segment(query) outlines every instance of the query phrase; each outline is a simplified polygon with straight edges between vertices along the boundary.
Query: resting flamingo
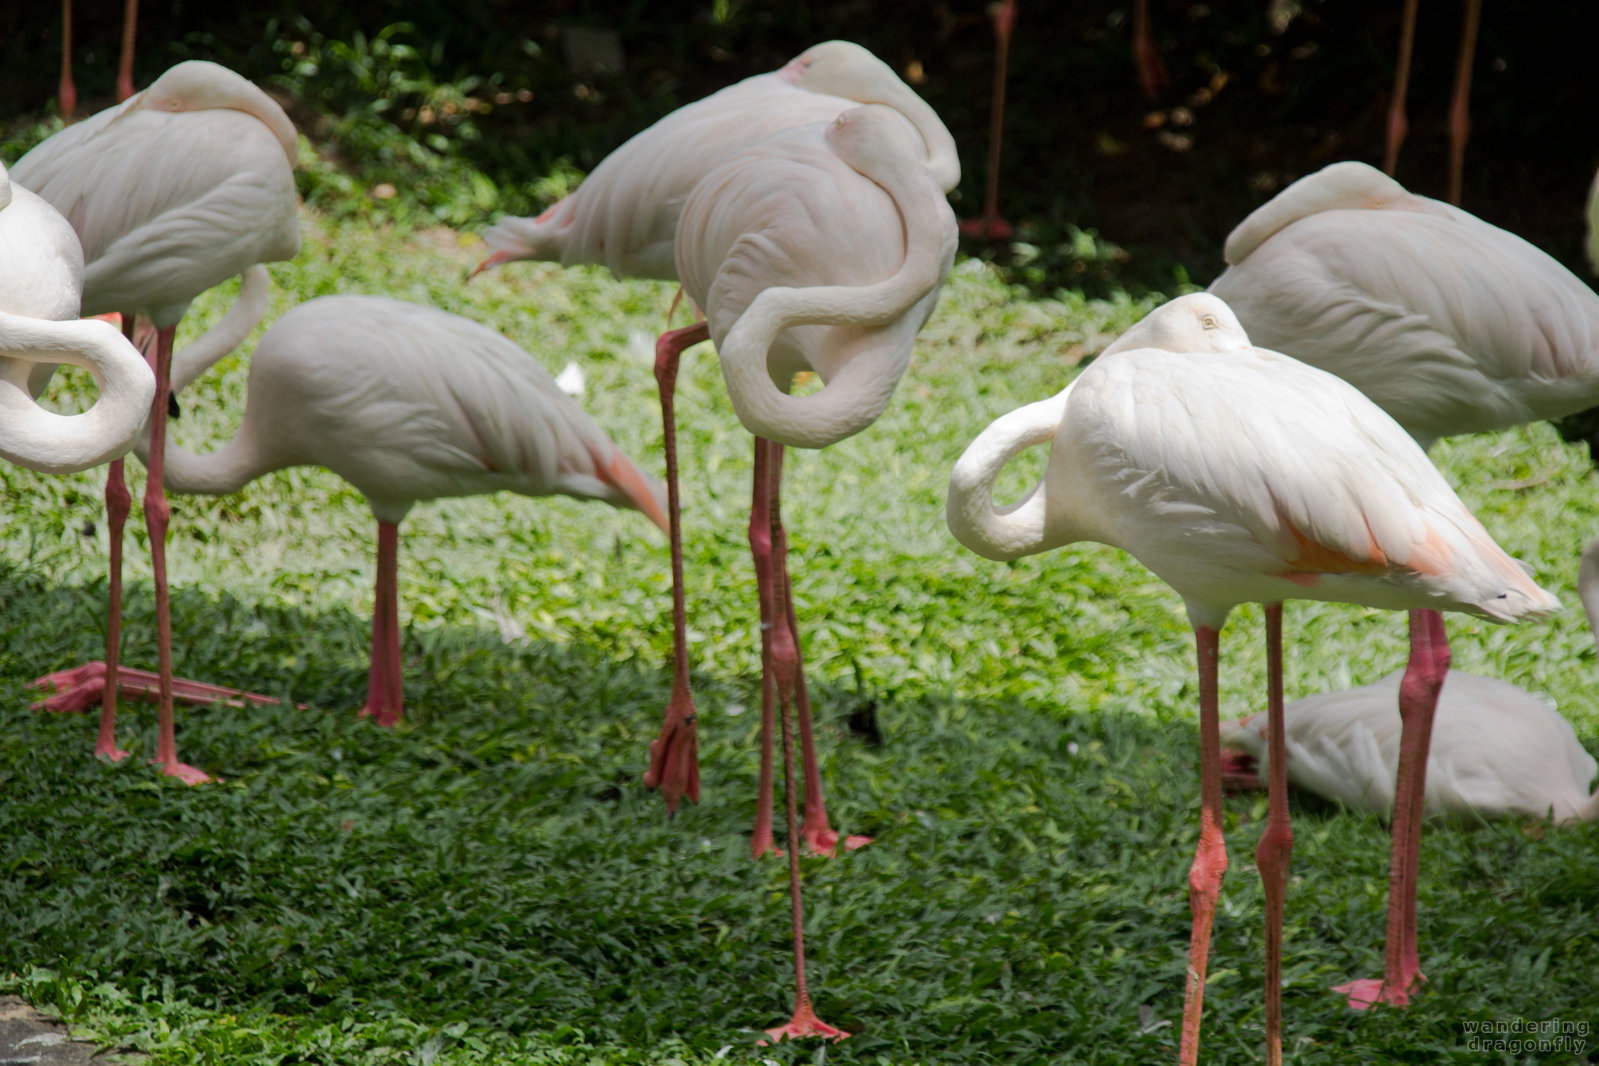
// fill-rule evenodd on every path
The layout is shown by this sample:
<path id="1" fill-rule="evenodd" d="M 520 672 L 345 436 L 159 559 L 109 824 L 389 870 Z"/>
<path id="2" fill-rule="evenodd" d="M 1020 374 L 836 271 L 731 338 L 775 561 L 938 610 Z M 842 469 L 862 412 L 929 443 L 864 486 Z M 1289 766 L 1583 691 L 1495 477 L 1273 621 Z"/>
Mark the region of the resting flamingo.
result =
<path id="1" fill-rule="evenodd" d="M 1400 184 L 1361 162 L 1341 162 L 1298 180 L 1238 224 L 1225 243 L 1228 268 L 1209 288 L 1229 303 L 1253 340 L 1350 380 L 1426 447 L 1444 436 L 1497 429 L 1578 412 L 1599 403 L 1599 294 L 1530 243 L 1445 203 L 1408 193 Z M 1384 978 L 1358 980 L 1339 987 L 1357 1009 L 1378 1001 L 1401 1006 L 1422 977 L 1415 935 L 1421 804 L 1432 714 L 1419 704 L 1405 721 L 1395 819 Z M 1443 631 L 1440 618 L 1424 622 Z"/>
<path id="2" fill-rule="evenodd" d="M 1164 304 L 1115 342 L 1061 393 L 998 418 L 967 448 L 952 472 L 948 510 L 949 528 L 966 547 L 992 559 L 1011 559 L 1082 540 L 1100 541 L 1130 552 L 1182 595 L 1196 635 L 1200 680 L 1201 830 L 1189 884 L 1193 921 L 1180 1057 L 1185 1065 L 1196 1061 L 1211 926 L 1226 859 L 1222 830 L 1217 673 L 1219 632 L 1233 606 L 1249 601 L 1266 604 L 1271 754 L 1270 813 L 1255 856 L 1266 888 L 1266 1015 L 1268 1062 L 1280 1062 L 1281 924 L 1291 843 L 1282 755 L 1281 602 L 1289 597 L 1343 601 L 1390 609 L 1447 608 L 1501 621 L 1541 617 L 1559 606 L 1487 534 L 1404 430 L 1346 381 L 1271 351 L 1254 347 L 1225 302 L 1195 293 Z M 1406 703 L 1433 700 L 1448 663 L 1440 655 L 1441 626 L 1413 629 L 1414 653 L 1401 689 Z M 1030 446 L 1052 442 L 1044 477 L 1021 501 L 998 508 L 992 498 L 995 480 L 1008 461 Z"/>
<path id="3" fill-rule="evenodd" d="M 491 328 L 437 309 L 376 296 L 328 296 L 296 306 L 268 327 L 251 356 L 245 412 L 237 434 L 219 449 L 201 456 L 170 445 L 166 471 L 168 488 L 180 493 L 229 494 L 269 471 L 300 465 L 325 466 L 364 493 L 378 523 L 376 585 L 368 700 L 360 712 L 384 727 L 397 724 L 404 713 L 397 591 L 398 525 L 418 500 L 506 491 L 532 496 L 563 494 L 640 510 L 665 531 L 664 488 L 638 468 L 523 349 Z M 173 386 L 179 391 L 208 367 L 194 363 L 180 369 Z"/>
<path id="4" fill-rule="evenodd" d="M 669 114 L 606 157 L 573 193 L 533 219 L 507 217 L 483 234 L 495 251 L 477 270 L 522 258 L 603 265 L 620 277 L 679 278 L 675 240 L 679 218 L 691 191 L 706 174 L 771 133 L 830 118 L 865 102 L 891 107 L 915 130 L 916 151 L 943 192 L 953 191 L 961 175 L 954 141 L 931 108 L 870 51 L 846 41 L 828 41 L 806 50 L 778 71 L 752 77 Z M 670 811 L 685 797 L 698 801 L 697 718 L 689 685 L 673 399 L 677 368 L 676 356 L 663 349 L 656 367 L 664 424 L 673 575 L 674 667 L 672 692 L 643 782 L 660 789 Z M 818 779 L 815 792 L 807 791 L 808 824 L 820 839 L 832 840 Z"/>
<path id="5" fill-rule="evenodd" d="M 83 268 L 81 247 L 69 224 L 53 207 L 21 185 L 13 184 L 4 165 L 0 165 L 0 458 L 45 473 L 66 473 L 86 469 L 125 453 L 145 421 L 155 389 L 154 379 L 140 354 L 106 322 L 78 319 Z M 94 376 L 99 392 L 95 404 L 82 414 L 56 415 L 33 402 L 38 368 L 66 362 L 86 368 Z"/>
<path id="6" fill-rule="evenodd" d="M 797 708 L 806 762 L 806 844 L 827 853 L 840 842 L 820 811 L 818 774 L 778 500 L 784 447 L 824 448 L 871 425 L 883 411 L 908 363 L 915 335 L 934 307 L 958 239 L 953 213 L 922 158 L 921 144 L 897 113 L 883 106 L 864 106 L 833 119 L 782 131 L 741 152 L 705 176 L 685 203 L 677 230 L 677 268 L 686 291 L 706 321 L 660 337 L 657 365 L 674 364 L 682 348 L 708 338 L 714 340 L 733 405 L 742 423 L 756 436 L 750 538 L 755 563 L 761 612 L 763 735 L 760 796 L 752 852 L 758 856 L 771 847 L 773 703 L 781 708 L 797 990 L 795 1014 L 788 1024 L 768 1031 L 774 1038 L 845 1035 L 814 1016 L 805 982 L 798 857 L 800 847 L 790 726 L 791 707 Z M 662 755 L 666 774 L 693 780 L 692 753 L 676 742 Z M 795 373 L 812 370 L 825 384 L 821 391 L 798 397 L 787 394 Z"/>
<path id="7" fill-rule="evenodd" d="M 196 784 L 209 776 L 177 760 L 172 710 L 173 687 L 165 543 L 170 514 L 161 487 L 170 368 L 176 327 L 192 300 L 205 290 L 260 263 L 294 257 L 300 246 L 293 168 L 298 150 L 294 126 L 273 99 L 239 75 L 210 62 L 189 61 L 176 65 L 136 96 L 50 137 L 19 161 L 12 172 L 69 218 L 84 247 L 83 313 L 121 312 L 130 333 L 136 313 L 146 313 L 157 329 L 155 360 L 157 395 L 151 415 L 152 445 L 144 507 L 152 547 L 158 627 L 160 727 L 156 760 L 166 774 Z M 130 501 L 120 464 L 113 464 L 106 491 L 111 543 L 111 586 L 106 665 L 40 679 L 47 686 L 105 686 L 97 754 L 118 759 L 113 735 L 120 637 L 121 536 Z"/>

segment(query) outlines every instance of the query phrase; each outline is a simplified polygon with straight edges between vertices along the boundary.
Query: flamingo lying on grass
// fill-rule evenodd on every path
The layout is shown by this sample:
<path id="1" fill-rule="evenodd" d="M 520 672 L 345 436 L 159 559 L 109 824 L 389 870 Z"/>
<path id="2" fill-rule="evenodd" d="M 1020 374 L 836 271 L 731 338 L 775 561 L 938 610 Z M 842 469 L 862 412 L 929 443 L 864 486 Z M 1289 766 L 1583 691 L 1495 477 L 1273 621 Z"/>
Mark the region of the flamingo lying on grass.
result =
<path id="1" fill-rule="evenodd" d="M 603 265 L 620 277 L 679 279 L 679 254 L 674 245 L 684 205 L 701 178 L 769 135 L 809 123 L 832 119 L 861 103 L 891 107 L 914 133 L 914 150 L 944 193 L 955 189 L 961 174 L 954 141 L 935 113 L 890 68 L 861 46 L 839 40 L 814 45 L 776 72 L 750 77 L 668 115 L 609 154 L 574 192 L 535 218 L 503 218 L 483 235 L 495 251 L 477 270 L 522 258 Z M 685 797 L 698 802 L 697 719 L 689 684 L 673 400 L 679 348 L 658 349 L 656 372 L 663 412 L 673 564 L 674 672 L 672 692 L 643 782 L 660 789 L 670 811 Z M 807 792 L 807 837 L 831 851 L 836 837 L 828 825 L 818 778 Z M 815 762 L 809 730 L 802 737 L 807 767 Z"/>
<path id="2" fill-rule="evenodd" d="M 998 418 L 967 449 L 952 472 L 948 511 L 949 528 L 964 545 L 989 558 L 1012 559 L 1084 539 L 1126 549 L 1182 595 L 1196 635 L 1200 678 L 1201 830 L 1189 883 L 1193 921 L 1180 1057 L 1185 1066 L 1196 1062 L 1211 927 L 1226 860 L 1223 836 L 1217 676 L 1219 632 L 1232 607 L 1245 601 L 1266 603 L 1270 730 L 1270 813 L 1255 855 L 1266 890 L 1266 1019 L 1268 1062 L 1281 1062 L 1281 929 L 1291 843 L 1282 752 L 1281 601 L 1292 597 L 1343 601 L 1390 609 L 1453 609 L 1501 621 L 1541 617 L 1559 607 L 1487 534 L 1404 430 L 1357 390 L 1335 376 L 1253 345 L 1225 303 L 1209 294 L 1192 294 L 1158 308 L 1114 343 L 1061 393 Z M 1401 698 L 1408 704 L 1434 701 L 1448 663 L 1440 626 L 1417 625 Z M 1021 501 L 1000 507 L 993 500 L 994 481 L 1020 451 L 1052 441 L 1046 474 Z"/>
<path id="3" fill-rule="evenodd" d="M 665 531 L 664 487 L 641 471 L 523 349 L 497 332 L 468 319 L 428 307 L 375 296 L 328 296 L 301 304 L 280 317 L 263 335 L 251 358 L 245 412 L 237 434 L 217 450 L 201 456 L 172 445 L 167 454 L 168 486 L 177 493 L 229 494 L 269 471 L 302 465 L 322 466 L 339 475 L 365 495 L 379 525 L 369 698 L 360 713 L 387 727 L 402 720 L 403 696 L 397 592 L 398 525 L 418 500 L 508 491 L 530 496 L 562 494 L 640 510 Z M 191 363 L 173 381 L 179 391 L 208 367 Z"/>
<path id="4" fill-rule="evenodd" d="M 1237 225 L 1224 246 L 1229 267 L 1209 289 L 1230 303 L 1254 342 L 1327 370 L 1351 382 L 1393 417 L 1425 448 L 1444 436 L 1497 429 L 1571 414 L 1599 404 L 1599 295 L 1543 252 L 1523 240 L 1448 204 L 1409 193 L 1400 184 L 1361 162 L 1341 162 L 1298 180 Z M 1384 976 L 1338 986 L 1358 1009 L 1377 1001 L 1402 1006 L 1422 976 L 1415 934 L 1421 798 L 1424 793 L 1431 712 L 1418 703 L 1405 719 L 1395 816 Z M 1442 632 L 1441 618 L 1423 623 Z"/>
<path id="5" fill-rule="evenodd" d="M 170 514 L 162 489 L 165 425 L 176 326 L 199 293 L 257 264 L 294 257 L 300 245 L 293 167 L 298 153 L 295 129 L 280 107 L 258 87 L 215 63 L 191 60 L 174 66 L 141 93 L 47 139 L 20 160 L 12 173 L 68 217 L 84 248 L 83 314 L 121 312 L 130 336 L 136 313 L 146 313 L 158 330 L 154 364 L 157 392 L 150 415 L 152 441 L 144 507 L 152 548 L 158 632 L 159 739 L 156 760 L 165 774 L 195 785 L 210 780 L 206 773 L 177 760 L 172 705 L 174 690 L 165 548 Z M 106 489 L 111 545 L 110 596 L 106 664 L 47 676 L 36 683 L 65 690 L 62 699 L 76 705 L 88 687 L 105 686 L 97 754 L 115 760 L 126 755 L 114 746 L 114 724 L 120 642 L 122 529 L 131 503 L 120 462 L 112 465 Z"/>

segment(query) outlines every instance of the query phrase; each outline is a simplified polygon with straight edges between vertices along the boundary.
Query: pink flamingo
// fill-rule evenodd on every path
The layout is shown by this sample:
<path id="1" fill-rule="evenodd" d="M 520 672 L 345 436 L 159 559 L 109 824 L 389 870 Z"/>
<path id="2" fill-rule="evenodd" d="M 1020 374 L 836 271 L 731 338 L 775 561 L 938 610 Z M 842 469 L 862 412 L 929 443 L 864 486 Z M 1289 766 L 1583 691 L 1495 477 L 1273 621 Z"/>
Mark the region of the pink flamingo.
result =
<path id="1" fill-rule="evenodd" d="M 800 849 L 790 717 L 796 707 L 806 751 L 806 841 L 813 850 L 831 852 L 839 842 L 820 806 L 820 776 L 810 742 L 810 720 L 778 498 L 784 446 L 822 448 L 867 428 L 882 412 L 908 363 L 915 335 L 933 308 L 959 239 L 952 211 L 924 162 L 920 142 L 893 109 L 868 106 L 769 136 L 705 175 L 684 204 L 676 241 L 677 268 L 685 291 L 705 316 L 705 322 L 660 337 L 657 366 L 672 366 L 682 348 L 708 338 L 714 340 L 735 412 L 756 438 L 750 540 L 756 567 L 762 624 L 763 726 L 761 789 L 752 853 L 758 856 L 771 847 L 773 704 L 781 709 L 796 979 L 796 1006 L 791 1022 L 768 1031 L 772 1038 L 845 1035 L 814 1016 L 806 987 L 798 858 Z M 813 371 L 825 384 L 821 391 L 797 397 L 787 393 L 795 373 Z M 665 755 L 671 772 L 690 775 L 694 767 L 679 745 Z"/>
<path id="2" fill-rule="evenodd" d="M 705 175 L 772 133 L 831 118 L 863 103 L 887 105 L 914 130 L 915 151 L 943 192 L 953 191 L 961 176 L 954 141 L 934 112 L 893 71 L 864 48 L 848 42 L 832 41 L 813 46 L 776 72 L 751 77 L 668 115 L 609 154 L 574 192 L 535 218 L 505 218 L 483 234 L 495 251 L 477 271 L 521 258 L 604 265 L 620 277 L 679 278 L 679 253 L 675 248 L 679 217 L 690 194 Z M 689 685 L 673 403 L 678 355 L 684 344 L 659 348 L 656 375 L 661 394 L 665 438 L 673 578 L 674 664 L 672 692 L 644 779 L 647 787 L 659 787 L 670 811 L 685 797 L 698 802 L 697 717 Z M 831 853 L 837 835 L 828 827 L 819 779 L 807 794 L 807 839 Z M 815 762 L 809 729 L 802 736 L 807 767 Z"/>
<path id="3" fill-rule="evenodd" d="M 170 513 L 161 488 L 169 384 L 176 327 L 192 300 L 204 290 L 257 264 L 295 256 L 300 242 L 293 175 L 298 146 L 294 128 L 280 107 L 255 85 L 216 64 L 191 60 L 174 66 L 141 93 L 47 139 L 17 163 L 12 172 L 69 217 L 85 249 L 83 313 L 121 312 L 130 332 L 136 313 L 146 313 L 158 330 L 155 357 L 157 392 L 151 412 L 152 440 L 144 508 L 152 545 L 158 623 L 160 727 L 156 761 L 165 773 L 195 784 L 210 779 L 202 771 L 177 761 L 172 711 L 173 687 L 165 545 Z M 115 760 L 126 755 L 114 746 L 114 723 L 120 637 L 121 533 L 131 502 L 119 463 L 114 463 L 106 489 L 111 542 L 111 597 L 106 664 L 39 679 L 44 686 L 79 689 L 63 697 L 81 703 L 84 688 L 105 685 L 97 754 Z"/>
<path id="4" fill-rule="evenodd" d="M 1444 436 L 1504 428 L 1581 411 L 1599 402 L 1599 295 L 1554 260 L 1523 240 L 1450 205 L 1409 193 L 1399 183 L 1363 163 L 1343 161 L 1300 179 L 1247 217 L 1230 235 L 1224 248 L 1230 266 L 1209 288 L 1229 303 L 1256 342 L 1327 370 L 1354 384 L 1426 447 Z M 1421 817 L 1432 712 L 1419 705 L 1406 711 L 1395 813 L 1384 977 L 1339 986 L 1357 1009 L 1379 1002 L 1403 1006 L 1422 974 L 1415 934 Z M 1412 645 L 1418 624 L 1443 633 L 1441 618 L 1412 619 Z"/>
<path id="5" fill-rule="evenodd" d="M 385 727 L 399 723 L 403 712 L 398 604 L 398 525 L 418 500 L 506 491 L 532 496 L 563 494 L 640 510 L 665 531 L 664 488 L 638 468 L 526 352 L 493 329 L 441 310 L 374 296 L 329 296 L 299 305 L 271 324 L 251 356 L 246 408 L 237 434 L 218 450 L 199 456 L 172 445 L 166 456 L 167 487 L 179 493 L 230 494 L 269 471 L 300 465 L 322 465 L 364 493 L 379 524 L 369 697 L 360 714 Z M 178 392 L 210 365 L 193 361 L 176 372 L 173 385 Z"/>
<path id="6" fill-rule="evenodd" d="M 1182 595 L 1196 635 L 1200 679 L 1201 830 L 1189 883 L 1193 922 L 1179 1061 L 1196 1063 L 1211 926 L 1225 864 L 1217 679 L 1219 632 L 1233 606 L 1249 601 L 1267 604 L 1270 813 L 1255 855 L 1266 890 L 1266 1019 L 1268 1063 L 1281 1063 L 1281 929 L 1292 837 L 1287 815 L 1281 670 L 1281 601 L 1291 597 L 1343 601 L 1390 609 L 1453 609 L 1501 621 L 1542 617 L 1558 607 L 1489 536 L 1402 428 L 1348 382 L 1272 351 L 1254 347 L 1225 302 L 1203 292 L 1179 298 L 1159 308 L 1110 346 L 1061 393 L 998 418 L 971 444 L 953 469 L 948 506 L 949 528 L 965 546 L 988 558 L 1011 559 L 1081 540 L 1096 540 L 1130 552 Z M 1434 703 L 1448 663 L 1441 625 L 1418 624 L 1400 698 L 1405 705 Z M 1052 441 L 1044 477 L 1021 501 L 996 508 L 992 490 L 1002 468 L 1021 450 Z"/>
<path id="7" fill-rule="evenodd" d="M 142 426 L 155 390 L 154 378 L 140 354 L 106 322 L 78 319 L 82 281 L 82 253 L 72 228 L 53 207 L 21 185 L 12 183 L 5 167 L 0 164 L 0 458 L 45 473 L 65 473 L 86 469 L 125 453 Z M 72 415 L 54 414 L 33 401 L 45 378 L 38 370 L 66 361 L 88 369 L 97 382 L 100 397 L 88 411 Z"/>

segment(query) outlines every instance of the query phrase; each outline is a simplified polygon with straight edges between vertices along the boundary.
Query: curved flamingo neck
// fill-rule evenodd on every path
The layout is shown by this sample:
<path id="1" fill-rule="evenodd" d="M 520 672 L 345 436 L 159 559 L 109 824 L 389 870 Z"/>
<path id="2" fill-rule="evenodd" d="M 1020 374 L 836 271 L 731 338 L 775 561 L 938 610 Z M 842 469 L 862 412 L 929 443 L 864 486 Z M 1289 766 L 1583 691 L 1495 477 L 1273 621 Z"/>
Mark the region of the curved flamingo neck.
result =
<path id="1" fill-rule="evenodd" d="M 967 448 L 952 470 L 946 510 L 949 529 L 963 545 L 986 558 L 1012 560 L 1045 547 L 1050 507 L 1043 478 L 1020 501 L 1001 507 L 994 505 L 994 485 L 1003 467 L 1024 450 L 1053 441 L 1065 416 L 1072 385 L 1054 396 L 1019 408 L 993 421 Z"/>

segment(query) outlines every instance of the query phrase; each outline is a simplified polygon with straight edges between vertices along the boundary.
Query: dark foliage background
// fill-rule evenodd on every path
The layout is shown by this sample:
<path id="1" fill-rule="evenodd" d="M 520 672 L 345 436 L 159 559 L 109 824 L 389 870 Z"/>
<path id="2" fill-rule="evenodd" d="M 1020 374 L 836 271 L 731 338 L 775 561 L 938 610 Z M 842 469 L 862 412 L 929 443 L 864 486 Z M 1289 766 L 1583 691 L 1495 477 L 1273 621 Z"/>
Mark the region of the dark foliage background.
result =
<path id="1" fill-rule="evenodd" d="M 849 0 L 811 4 L 620 2 L 271 2 L 249 6 L 144 0 L 135 81 L 145 85 L 177 58 L 210 57 L 297 96 L 295 119 L 362 179 L 362 146 L 317 136 L 318 125 L 385 97 L 382 116 L 421 143 L 469 162 L 503 192 L 493 209 L 532 209 L 541 197 L 528 184 L 566 163 L 585 172 L 622 140 L 668 110 L 751 74 L 773 69 L 811 43 L 836 36 L 858 40 L 904 72 L 921 70 L 920 90 L 954 132 L 966 165 L 957 212 L 978 214 L 983 194 L 994 36 L 984 4 Z M 1239 217 L 1286 181 L 1338 158 L 1379 161 L 1401 6 L 1391 0 L 1258 0 L 1229 4 L 1152 0 L 1152 26 L 1172 84 L 1153 104 L 1138 92 L 1129 51 L 1131 3 L 1110 0 L 1045 5 L 1023 0 L 1011 57 L 1001 209 L 1034 249 L 993 252 L 1033 287 L 1171 287 L 1174 277 L 1206 282 L 1221 268 L 1220 242 Z M 1485 6 L 1476 58 L 1464 207 L 1525 236 L 1581 271 L 1581 206 L 1597 160 L 1587 93 L 1582 92 L 1587 15 L 1582 4 L 1500 0 Z M 1429 2 L 1420 11 L 1411 94 L 1411 135 L 1397 175 L 1414 191 L 1442 196 L 1445 180 L 1445 117 L 1459 35 L 1461 4 Z M 53 104 L 60 49 L 59 9 L 44 3 L 0 5 L 0 121 L 37 117 Z M 295 77 L 296 65 L 331 42 L 370 42 L 386 37 L 417 49 L 413 68 L 473 101 L 454 115 L 421 108 L 405 78 L 366 79 L 321 63 L 316 75 Z M 116 0 L 78 0 L 75 63 L 86 111 L 109 102 L 122 17 Z M 622 72 L 573 72 L 568 44 L 585 27 L 617 32 L 625 60 Z"/>

